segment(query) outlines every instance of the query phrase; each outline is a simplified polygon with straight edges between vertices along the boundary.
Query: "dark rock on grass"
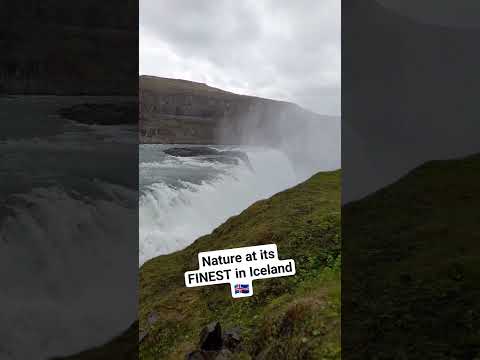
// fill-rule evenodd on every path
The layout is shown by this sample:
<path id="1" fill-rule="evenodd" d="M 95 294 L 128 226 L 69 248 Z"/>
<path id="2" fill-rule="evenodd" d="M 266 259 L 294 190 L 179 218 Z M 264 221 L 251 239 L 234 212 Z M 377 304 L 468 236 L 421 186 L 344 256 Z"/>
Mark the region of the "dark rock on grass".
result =
<path id="1" fill-rule="evenodd" d="M 149 315 L 147 320 L 149 325 L 153 325 L 158 319 L 158 314 L 155 312 L 151 312 Z"/>
<path id="2" fill-rule="evenodd" d="M 241 342 L 241 332 L 239 327 L 235 327 L 235 328 L 225 331 L 223 338 L 224 346 L 228 349 L 233 351 L 239 348 L 239 346 Z"/>
<path id="3" fill-rule="evenodd" d="M 217 360 L 227 360 L 232 359 L 232 352 L 227 349 L 222 349 L 221 351 L 217 353 L 215 357 L 212 359 Z"/>
<path id="4" fill-rule="evenodd" d="M 70 106 L 72 107 L 64 108 L 59 110 L 59 115 L 70 120 L 85 124 L 94 125 L 111 125 L 134 124 L 138 124 L 138 109 L 137 104 L 133 103 L 113 104 L 104 104 L 87 103 Z"/>
<path id="5" fill-rule="evenodd" d="M 228 360 L 232 359 L 232 352 L 227 349 L 223 349 L 219 351 L 211 351 L 197 350 L 190 353 L 186 355 L 185 359 L 188 360 Z"/>
<path id="6" fill-rule="evenodd" d="M 208 351 L 218 351 L 222 349 L 223 343 L 222 332 L 220 322 L 216 321 L 209 324 L 203 328 L 200 334 L 200 340 L 199 345 L 200 349 Z"/>
<path id="7" fill-rule="evenodd" d="M 232 358 L 233 350 L 238 349 L 241 339 L 240 332 L 240 328 L 236 327 L 227 331 L 222 336 L 222 331 L 220 323 L 218 321 L 214 321 L 205 326 L 200 333 L 199 349 L 188 353 L 185 358 L 187 360 L 227 360 Z"/>
<path id="8" fill-rule="evenodd" d="M 206 359 L 202 351 L 196 350 L 186 355 L 185 360 L 204 360 Z"/>

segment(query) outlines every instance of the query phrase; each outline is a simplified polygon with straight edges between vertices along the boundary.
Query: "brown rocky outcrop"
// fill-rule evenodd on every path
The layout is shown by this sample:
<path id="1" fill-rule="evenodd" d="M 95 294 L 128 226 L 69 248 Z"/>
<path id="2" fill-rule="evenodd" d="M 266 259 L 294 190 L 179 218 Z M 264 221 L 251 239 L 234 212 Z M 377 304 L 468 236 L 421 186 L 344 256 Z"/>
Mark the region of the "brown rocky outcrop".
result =
<path id="1" fill-rule="evenodd" d="M 292 103 L 236 94 L 211 87 L 205 84 L 183 80 L 162 78 L 151 76 L 140 76 L 139 83 L 140 102 L 139 107 L 140 129 L 140 143 L 177 143 L 200 144 L 258 144 L 267 145 L 272 142 L 279 142 L 279 135 L 291 132 L 312 120 L 318 119 L 319 115 L 307 111 Z"/>

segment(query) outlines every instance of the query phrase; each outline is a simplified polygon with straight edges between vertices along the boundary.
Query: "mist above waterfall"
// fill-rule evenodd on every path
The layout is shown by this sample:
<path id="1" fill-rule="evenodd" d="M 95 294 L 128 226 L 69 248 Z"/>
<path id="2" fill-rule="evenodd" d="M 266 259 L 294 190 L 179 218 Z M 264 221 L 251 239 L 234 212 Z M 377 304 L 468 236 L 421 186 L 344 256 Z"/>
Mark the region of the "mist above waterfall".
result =
<path id="1" fill-rule="evenodd" d="M 165 145 L 145 144 L 140 147 L 140 248 L 140 265 L 153 257 L 183 249 L 199 237 L 210 232 L 230 217 L 239 213 L 257 200 L 263 199 L 303 181 L 317 172 L 338 169 L 340 165 L 340 118 L 321 116 L 305 110 L 293 104 L 276 102 L 264 99 L 256 99 L 250 105 L 248 113 L 238 111 L 235 116 L 225 117 L 219 123 L 217 137 L 218 143 L 230 143 L 239 145 L 209 145 L 226 155 L 242 152 L 247 160 L 223 162 L 209 156 L 181 157 L 172 156 L 166 149 L 179 145 Z M 194 149 L 195 146 L 182 145 Z"/>
<path id="2" fill-rule="evenodd" d="M 326 171 L 340 168 L 341 156 L 341 117 L 319 115 L 304 109 L 294 104 L 263 99 L 260 101 L 254 102 L 249 111 L 233 119 L 223 119 L 220 126 L 219 137 L 219 143 L 238 143 L 242 145 L 266 146 L 283 152 L 290 160 L 298 178 L 304 179 L 319 171 Z"/>

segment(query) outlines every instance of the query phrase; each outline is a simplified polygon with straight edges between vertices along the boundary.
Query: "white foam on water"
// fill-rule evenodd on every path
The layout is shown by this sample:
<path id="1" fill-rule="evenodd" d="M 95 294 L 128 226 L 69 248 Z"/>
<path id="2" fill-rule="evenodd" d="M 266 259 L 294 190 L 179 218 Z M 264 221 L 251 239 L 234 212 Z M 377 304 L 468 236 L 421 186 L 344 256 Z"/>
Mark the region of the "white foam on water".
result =
<path id="1" fill-rule="evenodd" d="M 232 216 L 238 214 L 257 200 L 267 198 L 278 192 L 297 184 L 297 177 L 288 158 L 280 151 L 269 149 L 251 149 L 246 152 L 249 158 L 251 167 L 242 161 L 236 166 L 231 166 L 227 171 L 224 164 L 217 164 L 224 169 L 220 175 L 211 181 L 204 181 L 200 184 L 183 182 L 181 187 L 173 187 L 163 182 L 159 182 L 149 186 L 140 198 L 139 211 L 139 248 L 140 264 L 156 256 L 180 250 L 186 247 L 199 237 L 209 233 Z M 191 166 L 194 161 L 201 160 L 188 159 Z"/>
<path id="2" fill-rule="evenodd" d="M 125 263 L 135 263 L 138 255 L 132 251 L 136 237 L 131 225 L 135 220 L 136 193 L 120 186 L 98 182 L 94 185 L 104 194 L 105 201 L 83 198 L 77 193 L 67 193 L 60 187 L 35 188 L 27 194 L 18 194 L 10 207 L 11 213 L 0 225 L 0 305 L 5 311 L 0 311 L 0 360 L 47 359 L 55 356 L 75 353 L 97 344 L 102 344 L 123 331 L 133 322 L 137 315 L 137 295 L 134 289 L 137 279 L 137 273 L 126 267 Z"/>

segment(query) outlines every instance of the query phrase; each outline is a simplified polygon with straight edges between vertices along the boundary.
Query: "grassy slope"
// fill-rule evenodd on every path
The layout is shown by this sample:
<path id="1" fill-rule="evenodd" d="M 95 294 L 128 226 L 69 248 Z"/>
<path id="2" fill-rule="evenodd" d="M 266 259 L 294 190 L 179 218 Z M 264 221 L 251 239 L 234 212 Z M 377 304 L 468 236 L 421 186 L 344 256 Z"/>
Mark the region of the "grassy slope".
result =
<path id="1" fill-rule="evenodd" d="M 478 201 L 480 197 L 480 156 L 476 155 L 462 160 L 432 161 L 416 169 L 396 183 L 364 199 L 342 208 L 343 254 L 343 269 L 362 269 L 359 273 L 343 272 L 343 312 L 345 319 L 343 336 L 344 354 L 356 354 L 351 359 L 408 359 L 473 359 L 476 354 L 480 354 L 480 265 L 480 216 Z"/>
<path id="2" fill-rule="evenodd" d="M 264 358 L 310 359 L 339 358 L 339 261 L 332 260 L 339 250 L 339 172 L 318 174 L 307 182 L 265 201 L 258 202 L 240 215 L 229 220 L 212 234 L 200 239 L 182 252 L 153 259 L 141 268 L 141 326 L 150 333 L 141 345 L 142 358 L 179 359 L 196 344 L 200 327 L 210 320 L 219 319 L 227 326 L 241 324 L 247 335 L 248 352 L 255 355 L 262 348 L 269 349 Z M 364 199 L 346 206 L 342 212 L 344 238 L 357 240 L 343 243 L 344 267 L 363 270 L 354 274 L 347 272 L 343 274 L 343 312 L 348 317 L 343 339 L 349 359 L 473 359 L 480 351 L 480 294 L 479 277 L 480 239 L 478 201 L 480 197 L 480 155 L 460 160 L 430 162 L 418 168 L 396 183 Z M 196 268 L 196 252 L 223 248 L 223 242 L 237 246 L 274 242 L 278 244 L 280 258 L 294 257 L 299 275 L 289 278 L 254 281 L 255 294 L 253 298 L 233 301 L 229 298 L 227 285 L 186 290 L 183 286 L 182 272 Z M 105 348 L 115 351 L 119 345 L 115 342 L 77 359 L 105 359 Z M 160 319 L 151 329 L 146 324 L 146 317 L 153 309 L 159 314 Z M 238 357 L 249 360 L 248 353 Z M 130 338 L 136 342 L 136 331 Z"/>
<path id="3" fill-rule="evenodd" d="M 107 360 L 111 359 L 118 360 L 134 360 L 138 359 L 138 322 L 135 322 L 132 326 L 119 336 L 110 341 L 106 344 L 71 356 L 55 358 L 51 360 Z"/>
<path id="4" fill-rule="evenodd" d="M 239 215 L 231 218 L 212 233 L 200 238 L 183 251 L 155 258 L 143 265 L 140 271 L 140 328 L 148 333 L 140 345 L 141 359 L 181 359 L 188 352 L 196 348 L 201 328 L 210 321 L 219 320 L 224 329 L 239 325 L 243 333 L 244 352 L 238 354 L 237 359 L 249 359 L 259 355 L 264 359 L 282 358 L 287 359 L 336 359 L 340 357 L 340 171 L 317 174 L 300 185 L 254 204 Z M 280 258 L 292 258 L 296 260 L 297 276 L 254 281 L 254 297 L 232 300 L 227 284 L 197 288 L 185 288 L 183 280 L 183 272 L 198 268 L 197 253 L 203 251 L 264 244 L 277 243 Z M 153 325 L 149 325 L 147 319 L 153 311 L 159 318 Z"/>

